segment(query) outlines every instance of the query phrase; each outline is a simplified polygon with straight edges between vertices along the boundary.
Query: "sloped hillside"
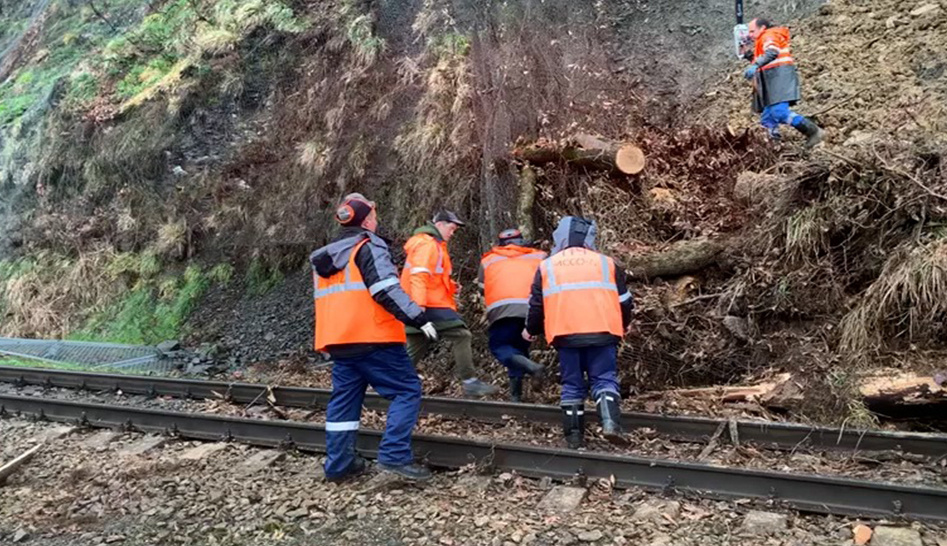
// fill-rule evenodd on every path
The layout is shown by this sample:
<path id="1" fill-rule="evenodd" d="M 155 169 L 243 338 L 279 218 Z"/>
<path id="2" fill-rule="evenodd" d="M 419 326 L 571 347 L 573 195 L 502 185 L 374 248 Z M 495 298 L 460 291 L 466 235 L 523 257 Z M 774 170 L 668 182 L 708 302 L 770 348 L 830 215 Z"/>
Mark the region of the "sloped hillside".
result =
<path id="1" fill-rule="evenodd" d="M 454 245 L 468 320 L 480 325 L 480 305 L 472 289 L 477 257 L 499 229 L 527 225 L 542 242 L 562 214 L 587 214 L 600 221 L 603 248 L 620 259 L 634 276 L 641 334 L 622 349 L 624 385 L 646 390 L 755 380 L 788 371 L 809 396 L 785 409 L 824 419 L 866 417 L 855 391 L 863 373 L 892 365 L 925 375 L 941 365 L 944 334 L 944 201 L 945 6 L 935 2 L 760 2 L 747 9 L 790 24 L 803 78 L 803 111 L 828 128 L 827 143 L 807 156 L 792 136 L 781 148 L 770 147 L 748 112 L 748 91 L 730 43 L 732 3 L 602 1 L 467 2 L 456 0 L 356 1 L 178 0 L 152 3 L 53 1 L 3 6 L 4 30 L 0 38 L 0 216 L 3 222 L 0 298 L 3 335 L 80 337 L 145 343 L 187 334 L 196 342 L 217 343 L 222 359 L 235 365 L 307 354 L 312 319 L 304 257 L 332 233 L 327 205 L 348 191 L 364 191 L 380 203 L 384 232 L 398 243 L 437 206 L 451 206 L 473 220 Z M 521 151 L 532 146 L 556 148 L 585 135 L 639 146 L 648 159 L 644 172 L 631 177 L 554 160 L 529 165 Z M 426 386 L 436 393 L 451 386 L 435 379 Z"/>

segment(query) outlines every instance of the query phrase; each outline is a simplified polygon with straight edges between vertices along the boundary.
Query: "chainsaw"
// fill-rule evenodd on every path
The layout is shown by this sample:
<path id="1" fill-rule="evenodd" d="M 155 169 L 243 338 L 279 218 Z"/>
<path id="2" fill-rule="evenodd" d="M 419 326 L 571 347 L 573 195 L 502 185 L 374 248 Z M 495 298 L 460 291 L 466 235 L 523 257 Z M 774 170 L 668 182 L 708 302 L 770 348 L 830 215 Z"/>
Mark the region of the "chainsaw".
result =
<path id="1" fill-rule="evenodd" d="M 736 57 L 740 59 L 745 59 L 746 51 L 750 41 L 748 25 L 744 23 L 744 11 L 743 0 L 735 0 L 736 24 L 733 29 L 733 38 Z"/>

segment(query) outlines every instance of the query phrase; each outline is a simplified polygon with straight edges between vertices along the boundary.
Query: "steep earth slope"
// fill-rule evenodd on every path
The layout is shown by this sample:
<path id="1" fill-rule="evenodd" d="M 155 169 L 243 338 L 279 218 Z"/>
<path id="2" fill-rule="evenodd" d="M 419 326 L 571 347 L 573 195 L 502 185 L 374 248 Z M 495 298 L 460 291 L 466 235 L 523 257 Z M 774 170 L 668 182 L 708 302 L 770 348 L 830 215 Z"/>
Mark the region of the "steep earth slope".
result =
<path id="1" fill-rule="evenodd" d="M 937 2 L 758 2 L 747 11 L 790 23 L 804 81 L 802 113 L 813 114 L 830 130 L 826 145 L 807 157 L 793 140 L 778 149 L 771 148 L 747 112 L 747 90 L 730 45 L 731 2 L 468 2 L 443 0 L 306 2 L 210 1 L 155 2 L 145 8 L 120 2 L 71 3 L 54 0 L 35 21 L 32 7 L 12 14 L 25 29 L 1 89 L 2 104 L 29 94 L 3 122 L 0 176 L 4 214 L 3 333 L 17 335 L 71 335 L 138 341 L 189 331 L 193 341 L 215 343 L 234 365 L 306 354 L 312 323 L 305 255 L 332 234 L 327 205 L 348 191 L 364 191 L 381 203 L 382 222 L 395 247 L 437 206 L 452 206 L 474 221 L 454 245 L 460 280 L 472 288 L 477 258 L 500 228 L 530 224 L 541 242 L 562 213 L 591 214 L 602 227 L 602 245 L 633 272 L 641 334 L 622 349 L 625 386 L 645 389 L 749 380 L 779 371 L 793 372 L 810 400 L 787 409 L 826 419 L 862 414 L 851 400 L 858 372 L 893 363 L 924 374 L 939 365 L 944 331 L 943 169 L 945 6 Z M 514 151 L 532 144 L 556 145 L 584 132 L 639 145 L 649 160 L 642 175 L 627 178 L 558 162 L 527 166 Z M 463 297 L 468 320 L 480 329 L 478 297 L 468 288 Z M 517 209 L 527 189 L 536 189 L 531 208 Z"/>

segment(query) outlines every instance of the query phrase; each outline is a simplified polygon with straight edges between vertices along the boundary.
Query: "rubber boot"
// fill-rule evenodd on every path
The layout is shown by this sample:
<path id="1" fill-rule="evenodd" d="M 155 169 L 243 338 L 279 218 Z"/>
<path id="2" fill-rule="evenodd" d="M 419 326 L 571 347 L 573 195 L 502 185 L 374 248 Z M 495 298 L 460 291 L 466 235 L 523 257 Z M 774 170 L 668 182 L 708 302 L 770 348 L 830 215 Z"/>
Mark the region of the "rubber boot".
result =
<path id="1" fill-rule="evenodd" d="M 621 420 L 620 399 L 618 393 L 604 392 L 598 396 L 596 403 L 602 426 L 603 436 L 612 443 L 618 445 L 626 445 L 627 441 L 623 433 L 621 425 Z"/>
<path id="2" fill-rule="evenodd" d="M 511 401 L 518 403 L 522 402 L 523 381 L 522 377 L 510 377 L 510 391 Z"/>
<path id="3" fill-rule="evenodd" d="M 824 130 L 807 118 L 803 118 L 800 122 L 793 126 L 801 133 L 808 138 L 803 146 L 809 150 L 821 142 L 824 136 Z"/>
<path id="4" fill-rule="evenodd" d="M 535 378 L 539 378 L 544 374 L 545 367 L 531 360 L 527 357 L 522 355 L 514 355 L 511 359 L 518 367 Z"/>
<path id="5" fill-rule="evenodd" d="M 584 432 L 585 426 L 584 409 L 584 405 L 578 404 L 576 405 L 562 406 L 563 414 L 563 431 L 567 444 L 570 449 L 578 449 L 584 446 Z"/>

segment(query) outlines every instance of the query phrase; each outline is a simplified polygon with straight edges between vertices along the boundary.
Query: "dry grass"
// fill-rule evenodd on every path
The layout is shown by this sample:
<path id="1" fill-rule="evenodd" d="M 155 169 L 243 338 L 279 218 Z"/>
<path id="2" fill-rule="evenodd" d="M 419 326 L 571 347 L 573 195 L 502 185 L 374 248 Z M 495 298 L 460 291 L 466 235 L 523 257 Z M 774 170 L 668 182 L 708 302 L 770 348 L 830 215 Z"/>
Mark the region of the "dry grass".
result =
<path id="1" fill-rule="evenodd" d="M 324 144 L 317 140 L 308 140 L 297 145 L 298 163 L 317 177 L 322 176 L 329 159 Z"/>
<path id="2" fill-rule="evenodd" d="M 788 217 L 785 222 L 785 252 L 791 261 L 803 261 L 823 253 L 827 250 L 829 245 L 828 236 L 829 231 L 827 210 L 821 206 L 812 206 L 803 209 Z"/>
<path id="3" fill-rule="evenodd" d="M 167 222 L 159 227 L 158 231 L 158 235 L 154 245 L 156 252 L 160 255 L 181 259 L 185 257 L 187 253 L 188 247 L 189 231 L 186 219 L 181 218 Z"/>
<path id="4" fill-rule="evenodd" d="M 402 154 L 405 164 L 428 168 L 434 167 L 434 171 L 440 171 L 445 175 L 456 171 L 456 165 L 466 154 L 469 146 L 474 141 L 472 130 L 474 123 L 472 111 L 472 96 L 473 92 L 468 65 L 464 57 L 451 56 L 438 59 L 433 67 L 429 69 L 424 92 L 417 107 L 418 117 L 395 141 L 395 147 Z M 410 79 L 404 70 L 401 79 Z"/>
<path id="5" fill-rule="evenodd" d="M 943 334 L 943 321 L 947 313 L 947 241 L 938 240 L 913 248 L 902 248 L 887 261 L 881 274 L 870 286 L 854 308 L 842 320 L 841 348 L 853 357 L 880 350 L 891 339 L 886 339 L 887 334 L 908 341 L 927 340 Z"/>
<path id="6" fill-rule="evenodd" d="M 118 256 L 112 248 L 105 247 L 81 254 L 78 258 L 72 259 L 44 252 L 26 261 L 19 262 L 18 271 L 0 282 L 0 301 L 3 305 L 6 316 L 0 325 L 0 335 L 16 337 L 61 337 L 78 327 L 85 318 L 103 309 L 105 305 L 123 293 L 126 288 L 109 273 L 111 263 L 115 262 Z"/>

